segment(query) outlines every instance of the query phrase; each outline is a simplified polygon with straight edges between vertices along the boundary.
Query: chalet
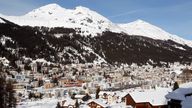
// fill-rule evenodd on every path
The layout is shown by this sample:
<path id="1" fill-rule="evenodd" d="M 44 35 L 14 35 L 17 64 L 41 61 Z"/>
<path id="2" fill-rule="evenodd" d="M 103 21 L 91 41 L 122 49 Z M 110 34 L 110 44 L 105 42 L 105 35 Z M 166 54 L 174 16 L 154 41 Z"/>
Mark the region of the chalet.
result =
<path id="1" fill-rule="evenodd" d="M 114 93 L 116 92 L 109 92 L 101 91 L 99 94 L 100 98 L 104 99 L 105 100 L 110 104 L 120 102 L 119 99 L 120 101 L 119 96 L 117 95 L 119 95 L 121 94 L 116 95 L 118 94 Z"/>
<path id="2" fill-rule="evenodd" d="M 72 98 L 65 98 L 67 99 L 63 100 L 60 102 L 61 108 L 75 108 L 75 105 L 76 101 L 71 99 Z"/>
<path id="3" fill-rule="evenodd" d="M 109 105 L 103 102 L 106 102 L 100 99 L 94 99 L 96 100 L 91 100 L 88 102 L 88 106 L 91 108 L 109 108 Z"/>
<path id="4" fill-rule="evenodd" d="M 176 89 L 176 90 L 171 92 L 165 96 L 169 101 L 168 102 L 168 106 L 171 108 L 180 108 L 184 106 L 189 105 L 191 106 L 192 104 L 191 105 L 192 97 L 191 99 L 192 93 L 192 83 L 190 82 L 191 83 L 186 83 L 181 85 L 181 88 Z M 185 108 L 189 108 L 191 107 L 183 107 Z M 189 103 L 190 100 L 190 104 Z"/>
<path id="5" fill-rule="evenodd" d="M 170 90 L 171 89 L 164 88 L 160 88 L 162 89 L 156 90 L 136 91 L 131 92 L 125 96 L 125 99 L 126 105 L 130 105 L 134 108 L 167 108 L 167 102 L 165 96 L 166 95 L 167 95 Z"/>

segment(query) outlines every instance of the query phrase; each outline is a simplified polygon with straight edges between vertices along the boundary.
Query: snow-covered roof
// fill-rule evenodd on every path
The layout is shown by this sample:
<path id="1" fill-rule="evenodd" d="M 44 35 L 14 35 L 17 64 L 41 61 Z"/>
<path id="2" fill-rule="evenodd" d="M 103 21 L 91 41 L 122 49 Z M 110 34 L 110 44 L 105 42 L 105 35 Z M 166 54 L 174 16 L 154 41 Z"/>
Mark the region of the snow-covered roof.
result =
<path id="1" fill-rule="evenodd" d="M 185 100 L 181 102 L 182 108 L 191 108 L 192 104 L 192 97 L 190 96 L 191 97 L 187 97 L 186 100 Z"/>
<path id="2" fill-rule="evenodd" d="M 106 107 L 110 106 L 108 105 L 110 104 L 107 104 L 106 100 L 102 99 L 93 99 L 91 100 L 87 103 L 94 102 L 100 105 L 105 108 Z"/>
<path id="3" fill-rule="evenodd" d="M 186 83 L 179 86 L 181 87 L 175 90 L 176 91 L 171 92 L 168 94 L 166 96 L 167 99 L 171 99 L 180 100 L 182 101 L 186 99 L 185 95 L 188 94 L 192 93 L 192 86 L 191 85 L 192 83 L 190 82 L 191 83 Z"/>
<path id="4" fill-rule="evenodd" d="M 65 98 L 66 101 L 63 106 L 75 105 L 76 100 L 74 100 L 69 97 Z"/>
<path id="5" fill-rule="evenodd" d="M 181 94 L 173 92 L 171 92 L 165 96 L 167 99 L 181 100 L 185 100 L 185 96 Z"/>
<path id="6" fill-rule="evenodd" d="M 136 91 L 129 93 L 132 98 L 133 98 L 136 103 L 139 103 L 148 102 L 152 105 L 154 106 L 161 105 L 167 105 L 167 101 L 165 97 L 165 95 L 167 95 L 171 89 L 167 88 L 162 88 L 160 89 L 161 88 L 154 90 L 137 91 Z"/>

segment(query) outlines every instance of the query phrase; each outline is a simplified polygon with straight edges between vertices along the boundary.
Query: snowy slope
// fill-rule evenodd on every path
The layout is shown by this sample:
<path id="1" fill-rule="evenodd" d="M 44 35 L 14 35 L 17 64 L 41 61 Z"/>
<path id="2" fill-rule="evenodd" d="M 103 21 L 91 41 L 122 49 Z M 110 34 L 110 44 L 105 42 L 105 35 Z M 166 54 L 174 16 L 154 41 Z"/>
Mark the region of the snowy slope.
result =
<path id="1" fill-rule="evenodd" d="M 183 45 L 187 45 L 191 47 L 192 47 L 192 41 L 186 40 L 175 35 L 173 35 L 167 32 L 160 28 L 141 20 L 139 20 L 126 24 L 115 24 L 103 16 L 94 11 L 91 10 L 85 7 L 79 6 L 74 9 L 66 9 L 56 4 L 48 4 L 48 5 L 40 7 L 40 8 L 32 10 L 32 11 L 22 16 L 7 16 L 0 14 L 0 17 L 4 18 L 10 21 L 20 25 L 38 26 L 53 27 L 59 27 L 72 28 L 76 30 L 80 35 L 89 36 L 87 35 L 96 36 L 105 31 L 110 31 L 118 33 L 122 33 L 120 32 L 126 33 L 130 35 L 138 35 L 148 37 L 153 39 L 168 40 L 172 40 Z M 0 24 L 2 22 L 4 21 L 0 20 Z M 177 48 L 180 46 L 176 46 Z"/>
<path id="2" fill-rule="evenodd" d="M 96 33 L 101 33 L 104 31 L 122 32 L 121 28 L 114 24 L 110 21 L 101 15 L 96 12 L 84 7 L 80 6 L 79 6 L 74 9 L 66 9 L 56 4 L 48 4 L 50 5 L 43 6 L 30 12 L 23 16 L 8 16 L 0 15 L 0 16 L 9 20 L 17 24 L 22 25 L 37 26 L 56 27 L 76 28 L 77 31 L 81 31 L 80 35 L 88 35 L 90 34 L 94 36 L 98 34 Z"/>
<path id="3" fill-rule="evenodd" d="M 192 41 L 186 40 L 182 38 L 180 38 L 180 37 L 169 33 L 160 28 L 153 25 L 147 22 L 141 20 L 137 20 L 135 21 L 130 23 L 124 24 L 119 24 L 119 26 L 123 28 L 127 34 L 132 35 L 136 35 L 148 37 L 153 39 L 166 40 L 172 40 L 183 45 L 187 45 L 191 47 L 192 47 Z"/>
<path id="4" fill-rule="evenodd" d="M 0 23 L 6 23 L 1 19 L 0 19 Z"/>

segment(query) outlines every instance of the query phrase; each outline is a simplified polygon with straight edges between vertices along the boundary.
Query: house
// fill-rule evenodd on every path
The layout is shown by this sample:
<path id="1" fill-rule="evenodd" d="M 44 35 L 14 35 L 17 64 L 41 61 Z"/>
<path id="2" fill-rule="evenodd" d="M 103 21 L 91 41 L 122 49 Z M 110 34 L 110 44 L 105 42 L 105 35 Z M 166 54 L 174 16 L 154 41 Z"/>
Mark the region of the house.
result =
<path id="1" fill-rule="evenodd" d="M 13 84 L 13 89 L 16 90 L 24 90 L 25 89 L 26 83 L 15 83 L 17 84 Z"/>
<path id="2" fill-rule="evenodd" d="M 55 86 L 54 83 L 49 82 L 45 82 L 47 83 L 44 83 L 44 88 L 47 89 L 53 88 Z"/>
<path id="3" fill-rule="evenodd" d="M 192 70 L 186 69 L 184 69 L 182 73 L 178 76 L 178 79 L 182 80 L 182 82 L 185 82 L 192 81 Z"/>
<path id="4" fill-rule="evenodd" d="M 134 108 L 167 108 L 167 101 L 165 97 L 165 95 L 167 95 L 170 90 L 171 89 L 165 88 L 158 88 L 156 91 L 155 89 L 149 90 L 135 91 L 128 93 L 125 97 L 125 99 L 126 105 L 130 105 Z"/>
<path id="5" fill-rule="evenodd" d="M 109 108 L 109 106 L 105 100 L 99 99 L 92 99 L 94 100 L 90 100 L 88 103 L 88 106 L 91 108 Z"/>
<path id="6" fill-rule="evenodd" d="M 32 72 L 36 73 L 37 71 L 37 64 L 38 63 L 35 62 L 31 63 L 31 68 Z"/>
<path id="7" fill-rule="evenodd" d="M 82 87 L 82 84 L 85 82 L 81 80 L 77 80 L 65 79 L 60 79 L 59 81 L 59 85 L 65 87 Z"/>
<path id="8" fill-rule="evenodd" d="M 192 105 L 191 103 L 192 101 L 192 97 L 191 99 L 192 93 L 192 82 L 190 82 L 188 83 L 183 84 L 179 87 L 181 88 L 176 89 L 176 90 L 169 93 L 165 96 L 169 101 L 168 102 L 168 106 L 171 108 L 182 108 L 180 107 L 184 108 L 182 107 L 186 108 L 190 108 Z M 190 106 L 190 107 L 186 107 L 186 106 Z"/>
<path id="9" fill-rule="evenodd" d="M 61 108 L 75 108 L 75 106 L 76 100 L 72 100 L 71 98 L 67 97 L 67 98 L 63 100 L 60 102 Z"/>
<path id="10" fill-rule="evenodd" d="M 112 92 L 100 91 L 99 95 L 100 97 L 101 98 L 107 101 L 107 103 L 111 104 L 114 103 L 120 102 L 119 99 L 119 95 L 118 97 L 119 93 L 118 95 L 114 92 Z"/>
<path id="11" fill-rule="evenodd" d="M 20 74 L 16 74 L 18 75 L 15 75 L 15 78 L 16 82 L 24 82 L 25 80 L 25 75 Z"/>

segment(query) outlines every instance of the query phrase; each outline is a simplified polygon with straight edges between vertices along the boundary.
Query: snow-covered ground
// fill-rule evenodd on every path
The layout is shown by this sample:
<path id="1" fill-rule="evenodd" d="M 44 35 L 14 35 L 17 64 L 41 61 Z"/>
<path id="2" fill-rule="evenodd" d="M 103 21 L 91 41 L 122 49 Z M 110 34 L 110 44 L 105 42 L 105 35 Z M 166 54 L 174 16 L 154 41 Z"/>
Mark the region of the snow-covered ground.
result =
<path id="1" fill-rule="evenodd" d="M 9 66 L 10 61 L 8 60 L 4 57 L 0 57 L 0 62 L 2 62 L 4 66 Z"/>
<path id="2" fill-rule="evenodd" d="M 17 105 L 17 108 L 56 108 L 56 107 L 58 100 L 58 99 L 51 98 L 47 98 L 45 99 L 40 100 L 36 101 L 33 101 L 21 102 L 20 105 Z"/>

